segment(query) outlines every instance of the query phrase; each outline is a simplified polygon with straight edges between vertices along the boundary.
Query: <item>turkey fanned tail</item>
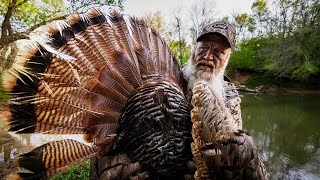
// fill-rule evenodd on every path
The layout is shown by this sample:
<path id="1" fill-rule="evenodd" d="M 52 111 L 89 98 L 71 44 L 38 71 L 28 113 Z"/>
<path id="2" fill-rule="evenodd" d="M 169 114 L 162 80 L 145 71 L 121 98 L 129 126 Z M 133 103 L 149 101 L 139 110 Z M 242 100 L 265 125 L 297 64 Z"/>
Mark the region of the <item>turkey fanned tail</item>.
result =
<path id="1" fill-rule="evenodd" d="M 97 9 L 92 9 L 86 13 L 68 15 L 62 20 L 54 21 L 40 27 L 31 33 L 29 39 L 15 42 L 18 48 L 12 67 L 3 73 L 2 84 L 6 92 L 10 97 L 1 109 L 0 119 L 8 123 L 8 130 L 17 133 L 74 134 L 83 134 L 86 141 L 93 144 L 89 152 L 76 151 L 71 154 L 67 154 L 77 147 L 74 142 L 68 151 L 59 149 L 60 145 L 47 144 L 21 156 L 19 161 L 29 164 L 19 163 L 26 169 L 33 164 L 37 164 L 37 169 L 31 169 L 31 175 L 43 175 L 48 178 L 54 174 L 74 165 L 80 164 L 85 158 L 95 154 L 112 158 L 112 154 L 123 154 L 128 156 L 128 164 L 135 164 L 124 168 L 129 171 L 141 168 L 137 174 L 133 173 L 134 177 L 147 177 L 143 172 L 148 171 L 147 175 L 155 177 L 174 176 L 176 169 L 182 177 L 188 167 L 187 162 L 191 160 L 192 156 L 190 148 L 191 136 L 190 106 L 185 99 L 184 94 L 185 85 L 179 64 L 173 56 L 166 43 L 162 40 L 157 32 L 149 28 L 143 20 L 124 16 L 117 12 L 113 12 L 105 16 Z M 59 164 L 60 157 L 69 158 L 78 157 L 74 163 Z M 51 157 L 52 163 L 47 163 L 47 159 L 42 159 L 45 152 Z M 21 177 L 27 179 L 30 174 L 21 171 Z M 61 146 L 67 141 L 61 141 Z M 109 171 L 112 177 L 114 171 Z M 62 155 L 57 158 L 56 153 Z"/>

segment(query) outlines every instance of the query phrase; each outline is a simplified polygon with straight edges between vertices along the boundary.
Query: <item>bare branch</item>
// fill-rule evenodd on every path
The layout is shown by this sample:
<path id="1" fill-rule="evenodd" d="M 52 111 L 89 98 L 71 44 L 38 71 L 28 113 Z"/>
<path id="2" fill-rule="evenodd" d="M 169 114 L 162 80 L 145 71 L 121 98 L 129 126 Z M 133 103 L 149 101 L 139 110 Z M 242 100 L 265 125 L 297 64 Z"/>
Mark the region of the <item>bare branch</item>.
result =
<path id="1" fill-rule="evenodd" d="M 203 1 L 197 2 L 194 4 L 192 6 L 189 13 L 190 13 L 190 19 L 192 23 L 193 27 L 190 28 L 191 34 L 193 35 L 191 35 L 194 41 L 195 41 L 196 36 L 197 37 L 204 25 L 212 21 L 216 20 L 216 11 L 214 7 L 215 7 L 215 1 L 213 0 L 207 1 L 201 0 Z"/>
<path id="2" fill-rule="evenodd" d="M 26 31 L 25 33 L 28 34 L 37 28 L 41 26 L 46 24 L 47 23 L 57 20 L 60 20 L 65 18 L 67 16 L 58 16 L 60 17 L 56 17 L 46 21 L 44 21 L 35 25 L 31 27 L 27 30 Z"/>

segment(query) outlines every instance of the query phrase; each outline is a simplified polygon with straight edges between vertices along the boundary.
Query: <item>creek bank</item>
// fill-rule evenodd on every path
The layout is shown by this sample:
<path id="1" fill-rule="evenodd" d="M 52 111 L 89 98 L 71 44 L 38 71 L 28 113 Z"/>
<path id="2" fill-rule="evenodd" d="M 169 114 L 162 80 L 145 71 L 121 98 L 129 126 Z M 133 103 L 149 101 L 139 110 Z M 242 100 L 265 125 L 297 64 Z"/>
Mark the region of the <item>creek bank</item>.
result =
<path id="1" fill-rule="evenodd" d="M 233 73 L 229 73 L 228 77 L 236 86 L 238 91 L 246 93 L 288 93 L 311 94 L 320 94 L 320 75 L 316 75 L 307 80 L 303 81 L 299 81 L 282 78 L 278 78 L 266 75 L 265 73 L 251 71 L 245 70 L 235 70 Z"/>

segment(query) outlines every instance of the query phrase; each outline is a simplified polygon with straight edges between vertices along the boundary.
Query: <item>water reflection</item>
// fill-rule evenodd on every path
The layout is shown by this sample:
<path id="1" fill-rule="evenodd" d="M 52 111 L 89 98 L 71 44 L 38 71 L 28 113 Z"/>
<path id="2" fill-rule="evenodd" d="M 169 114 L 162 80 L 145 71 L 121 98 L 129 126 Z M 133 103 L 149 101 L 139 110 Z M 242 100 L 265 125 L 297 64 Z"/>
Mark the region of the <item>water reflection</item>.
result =
<path id="1" fill-rule="evenodd" d="M 258 146 L 262 151 L 262 157 L 265 161 L 271 179 L 320 179 L 320 171 L 319 167 L 320 161 L 320 144 L 319 119 L 320 113 L 319 109 L 320 101 L 320 96 L 314 95 L 301 95 L 293 94 L 291 95 L 245 95 L 242 101 L 242 114 L 244 122 L 244 128 L 253 135 L 254 139 Z"/>

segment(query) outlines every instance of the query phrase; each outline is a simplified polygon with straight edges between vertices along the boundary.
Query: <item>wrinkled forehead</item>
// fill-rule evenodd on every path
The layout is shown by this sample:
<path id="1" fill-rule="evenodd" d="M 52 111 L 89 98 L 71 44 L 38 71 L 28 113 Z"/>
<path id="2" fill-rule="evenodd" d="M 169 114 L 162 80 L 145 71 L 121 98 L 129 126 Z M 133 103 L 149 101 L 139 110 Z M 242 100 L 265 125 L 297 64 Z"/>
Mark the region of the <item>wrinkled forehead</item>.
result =
<path id="1" fill-rule="evenodd" d="M 198 42 L 197 45 L 198 47 L 202 45 L 211 45 L 215 44 L 224 48 L 231 48 L 231 47 L 227 39 L 223 36 L 215 33 L 216 34 L 209 34 L 207 35 Z"/>

